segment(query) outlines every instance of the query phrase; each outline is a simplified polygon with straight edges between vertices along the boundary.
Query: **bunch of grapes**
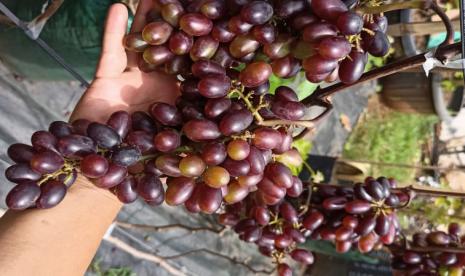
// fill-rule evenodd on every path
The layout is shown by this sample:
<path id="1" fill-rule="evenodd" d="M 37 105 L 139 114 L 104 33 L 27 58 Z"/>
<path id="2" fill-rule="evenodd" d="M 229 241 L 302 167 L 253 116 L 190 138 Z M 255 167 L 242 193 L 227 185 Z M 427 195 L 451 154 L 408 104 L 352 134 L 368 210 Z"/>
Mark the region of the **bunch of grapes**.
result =
<path id="1" fill-rule="evenodd" d="M 448 232 L 438 231 L 434 231 L 427 233 L 421 232 L 413 234 L 411 239 L 399 241 L 390 248 L 393 253 L 392 265 L 393 269 L 400 271 L 408 275 L 438 275 L 442 272 L 447 271 L 452 275 L 455 270 L 461 271 L 465 264 L 465 249 L 464 244 L 465 236 L 461 234 L 460 226 L 456 223 L 451 223 L 448 228 Z"/>
<path id="2" fill-rule="evenodd" d="M 285 199 L 269 205 L 260 194 L 260 191 L 253 193 L 244 200 L 238 203 L 226 206 L 218 218 L 220 224 L 233 227 L 240 239 L 257 245 L 259 250 L 263 255 L 271 257 L 278 266 L 279 275 L 290 275 L 292 271 L 286 261 L 286 255 L 294 260 L 307 265 L 312 264 L 314 260 L 312 253 L 304 249 L 297 247 L 308 239 L 315 240 L 326 240 L 334 243 L 337 251 L 344 254 L 353 247 L 364 253 L 392 244 L 396 241 L 400 230 L 395 210 L 402 207 L 409 199 L 405 192 L 394 189 L 396 185 L 395 180 L 382 177 L 375 179 L 370 177 L 363 183 L 357 183 L 352 187 L 335 186 L 322 184 L 314 185 L 296 180 L 299 184 L 294 186 L 289 190 Z"/>
<path id="3" fill-rule="evenodd" d="M 194 1 L 156 0 L 154 8 L 148 17 L 150 21 L 140 33 L 130 33 L 125 40 L 125 46 L 128 50 L 141 53 L 142 57 L 140 67 L 144 70 L 160 70 L 172 74 L 180 74 L 188 80 L 192 75 L 188 69 L 192 63 L 201 60 L 211 60 L 227 68 L 261 61 L 262 65 L 253 65 L 249 70 L 254 74 L 240 80 L 247 87 L 265 85 L 260 79 L 268 79 L 271 72 L 282 78 L 290 78 L 298 74 L 303 68 L 309 81 L 316 83 L 324 81 L 332 82 L 338 79 L 344 83 L 353 83 L 358 80 L 364 71 L 369 53 L 374 56 L 383 56 L 387 54 L 390 46 L 386 33 L 387 21 L 385 16 L 378 14 L 361 15 L 352 11 L 361 4 L 357 1 L 323 0 L 308 1 L 304 0 L 281 1 L 204 0 Z M 224 79 L 218 85 L 223 87 L 228 80 Z"/>

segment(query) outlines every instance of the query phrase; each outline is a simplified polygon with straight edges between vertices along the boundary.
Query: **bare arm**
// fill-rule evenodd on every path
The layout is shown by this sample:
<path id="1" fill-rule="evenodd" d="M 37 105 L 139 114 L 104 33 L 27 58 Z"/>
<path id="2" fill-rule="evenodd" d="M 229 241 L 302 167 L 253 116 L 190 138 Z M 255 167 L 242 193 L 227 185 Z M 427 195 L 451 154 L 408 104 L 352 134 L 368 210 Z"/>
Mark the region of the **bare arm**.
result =
<path id="1" fill-rule="evenodd" d="M 8 211 L 0 220 L 0 276 L 42 275 L 82 275 L 88 266 L 105 232 L 112 222 L 122 205 L 110 192 L 96 187 L 89 181 L 82 177 L 70 188 L 64 200 L 56 207 L 46 210 Z M 148 73 L 141 72 L 137 67 L 137 55 L 126 55 L 122 42 L 127 28 L 128 14 L 126 7 L 121 4 L 115 4 L 110 8 L 105 28 L 102 53 L 97 70 L 95 80 L 82 98 L 73 113 L 72 119 L 84 118 L 94 121 L 105 122 L 111 113 L 118 110 L 135 111 L 147 111 L 149 105 L 156 101 L 174 103 L 178 93 L 178 86 L 174 77 L 156 72 Z M 146 14 L 152 7 L 152 0 L 141 0 L 132 28 L 134 32 L 140 31 L 146 23 Z"/>

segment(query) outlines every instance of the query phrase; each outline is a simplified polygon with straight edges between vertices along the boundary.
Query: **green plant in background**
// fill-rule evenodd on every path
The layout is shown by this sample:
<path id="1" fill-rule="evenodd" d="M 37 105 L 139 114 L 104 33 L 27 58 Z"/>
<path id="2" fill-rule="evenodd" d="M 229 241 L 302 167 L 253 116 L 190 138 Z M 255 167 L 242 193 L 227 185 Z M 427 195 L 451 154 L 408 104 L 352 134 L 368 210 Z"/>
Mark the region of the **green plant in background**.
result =
<path id="1" fill-rule="evenodd" d="M 433 124 L 438 121 L 436 117 L 432 116 L 413 114 L 405 114 L 397 112 L 389 112 L 382 114 L 376 110 L 364 116 L 363 120 L 356 128 L 350 137 L 344 148 L 343 157 L 354 161 L 361 160 L 366 160 L 386 163 L 409 164 L 414 164 L 419 158 L 421 154 L 421 145 L 431 134 Z M 415 170 L 411 169 L 382 166 L 372 166 L 367 175 L 383 175 L 393 177 L 402 182 L 410 182 L 414 177 Z"/>
<path id="2" fill-rule="evenodd" d="M 101 260 L 95 260 L 90 266 L 90 270 L 96 274 L 98 276 L 136 276 L 136 275 L 131 269 L 127 267 L 111 268 L 104 270 L 101 267 Z"/>

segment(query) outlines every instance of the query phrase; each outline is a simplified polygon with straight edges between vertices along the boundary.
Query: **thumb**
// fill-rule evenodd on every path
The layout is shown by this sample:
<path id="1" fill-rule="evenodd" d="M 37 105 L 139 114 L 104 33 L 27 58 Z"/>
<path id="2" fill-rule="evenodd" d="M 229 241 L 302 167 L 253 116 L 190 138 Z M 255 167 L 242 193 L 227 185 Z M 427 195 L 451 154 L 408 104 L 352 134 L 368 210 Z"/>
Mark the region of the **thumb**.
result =
<path id="1" fill-rule="evenodd" d="M 114 4 L 109 9 L 105 25 L 103 39 L 101 56 L 97 67 L 96 74 L 96 78 L 109 77 L 117 77 L 123 72 L 127 64 L 127 56 L 123 44 L 123 40 L 126 33 L 128 18 L 128 12 L 126 6 L 122 4 Z"/>

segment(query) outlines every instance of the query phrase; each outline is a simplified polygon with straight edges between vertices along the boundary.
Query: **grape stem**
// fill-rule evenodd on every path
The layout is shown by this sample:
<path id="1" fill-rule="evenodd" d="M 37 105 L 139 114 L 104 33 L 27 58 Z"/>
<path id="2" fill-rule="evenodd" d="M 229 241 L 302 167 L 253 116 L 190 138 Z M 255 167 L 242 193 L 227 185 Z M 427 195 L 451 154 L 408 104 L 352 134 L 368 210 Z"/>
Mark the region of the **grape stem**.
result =
<path id="1" fill-rule="evenodd" d="M 463 192 L 459 192 L 443 190 L 430 188 L 425 188 L 421 187 L 421 188 L 415 185 L 409 185 L 409 186 L 398 188 L 393 188 L 392 190 L 396 191 L 407 192 L 407 193 L 412 192 L 414 196 L 418 196 L 439 197 L 443 196 L 444 197 L 454 197 L 465 198 L 465 193 Z"/>
<path id="2" fill-rule="evenodd" d="M 449 247 L 431 246 L 421 247 L 417 247 L 411 246 L 413 247 L 407 247 L 407 249 L 413 251 L 421 253 L 428 253 L 439 252 L 458 253 L 465 253 L 465 248 L 455 248 Z"/>

